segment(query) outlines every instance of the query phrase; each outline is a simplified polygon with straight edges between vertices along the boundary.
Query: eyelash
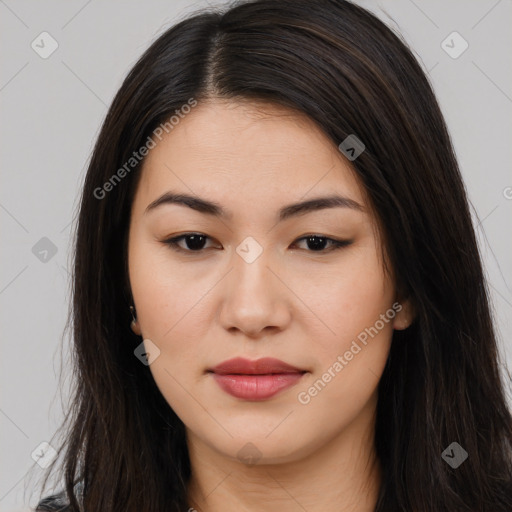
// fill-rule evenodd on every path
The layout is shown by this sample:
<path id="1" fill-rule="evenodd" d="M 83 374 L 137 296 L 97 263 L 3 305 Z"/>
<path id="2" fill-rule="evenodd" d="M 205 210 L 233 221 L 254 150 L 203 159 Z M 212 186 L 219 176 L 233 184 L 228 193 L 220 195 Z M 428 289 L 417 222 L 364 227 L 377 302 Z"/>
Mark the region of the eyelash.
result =
<path id="1" fill-rule="evenodd" d="M 307 252 L 323 254 L 331 252 L 342 248 L 351 245 L 353 241 L 351 240 L 337 240 L 318 234 L 310 234 L 296 240 L 295 243 L 312 238 L 318 238 L 326 240 L 331 244 L 331 249 L 322 249 L 317 251 L 309 250 Z M 165 240 L 161 243 L 167 244 L 173 251 L 189 254 L 201 254 L 205 249 L 194 250 L 184 249 L 178 245 L 178 242 L 190 236 L 199 236 L 211 239 L 210 237 L 201 233 L 185 233 L 185 234 Z"/>

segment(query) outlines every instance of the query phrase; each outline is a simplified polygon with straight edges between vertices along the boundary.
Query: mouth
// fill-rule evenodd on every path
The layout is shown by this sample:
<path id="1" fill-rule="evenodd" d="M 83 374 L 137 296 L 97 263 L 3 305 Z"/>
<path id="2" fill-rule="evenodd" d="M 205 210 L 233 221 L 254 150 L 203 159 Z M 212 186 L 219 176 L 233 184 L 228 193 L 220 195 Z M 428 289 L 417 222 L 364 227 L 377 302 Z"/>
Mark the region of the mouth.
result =
<path id="1" fill-rule="evenodd" d="M 207 371 L 222 375 L 232 374 L 247 375 L 261 375 L 278 374 L 299 373 L 303 373 L 306 371 L 277 359 L 268 357 L 259 359 L 252 361 L 241 357 L 237 357 L 223 362 Z"/>
<path id="2" fill-rule="evenodd" d="M 236 358 L 224 362 L 207 371 L 223 391 L 237 398 L 253 401 L 265 400 L 298 383 L 302 376 L 308 372 L 273 358 L 264 358 L 253 361 L 241 358 Z"/>

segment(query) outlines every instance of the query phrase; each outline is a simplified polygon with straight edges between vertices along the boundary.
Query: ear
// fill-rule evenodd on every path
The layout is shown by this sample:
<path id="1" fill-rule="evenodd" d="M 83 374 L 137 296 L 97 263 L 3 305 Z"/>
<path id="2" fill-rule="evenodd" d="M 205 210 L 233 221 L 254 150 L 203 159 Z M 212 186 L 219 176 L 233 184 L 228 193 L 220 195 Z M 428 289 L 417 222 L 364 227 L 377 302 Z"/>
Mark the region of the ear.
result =
<path id="1" fill-rule="evenodd" d="M 404 330 L 408 328 L 412 323 L 415 317 L 415 310 L 412 303 L 411 299 L 404 299 L 402 300 L 398 300 L 394 303 L 398 306 L 396 306 L 395 311 L 397 312 L 394 318 L 393 323 L 393 328 L 396 330 Z"/>
<path id="2" fill-rule="evenodd" d="M 139 322 L 137 320 L 133 320 L 131 323 L 131 328 L 132 330 L 135 334 L 140 336 L 142 334 L 141 331 Z"/>
<path id="3" fill-rule="evenodd" d="M 140 336 L 142 334 L 139 322 L 138 322 L 135 310 L 135 306 L 133 305 L 133 298 L 131 302 L 132 303 L 129 307 L 132 316 L 132 320 L 130 324 L 130 326 L 132 330 L 135 334 Z"/>

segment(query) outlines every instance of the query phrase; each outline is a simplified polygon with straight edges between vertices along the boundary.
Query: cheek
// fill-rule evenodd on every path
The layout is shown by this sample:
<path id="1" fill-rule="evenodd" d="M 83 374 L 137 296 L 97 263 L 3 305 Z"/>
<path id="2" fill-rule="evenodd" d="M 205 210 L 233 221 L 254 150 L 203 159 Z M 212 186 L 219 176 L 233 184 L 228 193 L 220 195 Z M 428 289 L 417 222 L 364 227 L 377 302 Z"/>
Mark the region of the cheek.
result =
<path id="1" fill-rule="evenodd" d="M 306 415 L 314 416 L 319 423 L 332 425 L 326 435 L 332 434 L 351 423 L 375 396 L 378 384 L 387 360 L 392 340 L 392 321 L 395 312 L 392 308 L 392 296 L 386 288 L 369 279 L 364 275 L 359 276 L 353 275 L 343 282 L 351 287 L 351 293 L 345 293 L 345 285 L 335 288 L 334 299 L 331 305 L 323 310 L 325 320 L 334 332 L 315 336 L 314 353 L 315 364 L 312 372 L 296 392 L 296 400 Z M 310 331 L 310 339 L 315 334 Z"/>
<path id="2" fill-rule="evenodd" d="M 165 256 L 165 252 L 152 246 L 151 250 L 134 249 L 130 276 L 133 295 L 137 301 L 137 315 L 142 327 L 143 338 L 151 340 L 160 350 L 159 356 L 153 361 L 149 367 L 157 386 L 167 402 L 181 418 L 191 407 L 189 391 L 198 378 L 202 360 L 201 355 L 205 348 L 200 346 L 207 338 L 207 330 L 208 322 L 205 309 L 207 303 L 205 295 L 210 287 L 204 280 L 197 280 L 169 265 L 169 258 Z M 194 414 L 201 415 L 201 410 L 194 410 Z"/>
<path id="3" fill-rule="evenodd" d="M 138 245 L 134 243 L 130 255 L 130 279 L 133 294 L 137 302 L 137 316 L 141 324 L 143 338 L 151 340 L 160 350 L 159 356 L 151 363 L 150 368 L 156 383 L 169 404 L 181 410 L 179 404 L 190 407 L 190 396 L 185 391 L 200 380 L 204 369 L 204 354 L 208 353 L 208 327 L 211 326 L 213 307 L 211 303 L 212 289 L 223 273 L 218 269 L 203 267 L 189 263 L 181 263 L 171 260 L 167 248 L 156 242 L 143 242 Z"/>
<path id="4" fill-rule="evenodd" d="M 176 337 L 176 333 L 190 328 L 201 327 L 201 322 L 197 321 L 201 304 L 207 293 L 213 279 L 211 271 L 209 277 L 190 272 L 191 265 L 177 263 L 172 261 L 169 255 L 170 249 L 155 241 L 144 241 L 139 244 L 134 243 L 130 250 L 130 281 L 133 294 L 137 301 L 137 315 L 143 327 L 143 335 L 148 338 L 158 340 L 162 343 L 166 343 Z M 205 320 L 203 316 L 203 325 Z"/>
<path id="5" fill-rule="evenodd" d="M 363 250 L 349 259 L 329 276 L 324 276 L 322 283 L 317 280 L 311 298 L 316 297 L 316 301 L 312 309 L 319 312 L 322 323 L 315 322 L 316 327 L 313 333 L 311 325 L 302 327 L 310 332 L 308 338 L 314 339 L 314 351 L 317 364 L 307 384 L 311 385 L 320 378 L 317 388 L 322 391 L 324 383 L 330 391 L 322 392 L 324 396 L 354 404 L 364 402 L 375 389 L 386 362 L 391 342 L 395 312 L 392 308 L 394 296 L 394 288 L 379 259 L 376 250 Z M 324 294 L 322 295 L 320 282 L 323 286 Z"/>
<path id="6" fill-rule="evenodd" d="M 321 322 L 312 322 L 305 318 L 302 328 L 310 331 L 315 326 L 315 348 L 319 345 L 322 351 L 331 354 L 333 350 L 341 350 L 367 328 L 371 327 L 392 306 L 394 295 L 394 288 L 378 257 L 376 247 L 370 246 L 361 248 L 331 267 L 326 266 L 327 270 L 312 274 L 303 272 L 301 278 L 296 281 L 296 290 Z M 390 334 L 390 322 L 386 322 L 384 326 L 378 327 Z"/>

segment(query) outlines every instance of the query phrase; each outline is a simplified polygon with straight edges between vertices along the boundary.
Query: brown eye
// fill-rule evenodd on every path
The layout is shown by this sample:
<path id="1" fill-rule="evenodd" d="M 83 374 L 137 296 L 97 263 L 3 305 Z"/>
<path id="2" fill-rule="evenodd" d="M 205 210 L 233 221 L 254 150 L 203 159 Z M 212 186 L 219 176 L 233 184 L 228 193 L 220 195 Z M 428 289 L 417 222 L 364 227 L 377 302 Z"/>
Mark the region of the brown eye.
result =
<path id="1" fill-rule="evenodd" d="M 170 246 L 174 250 L 186 252 L 199 252 L 203 250 L 205 243 L 210 237 L 200 233 L 188 233 L 164 241 L 164 243 Z M 185 242 L 185 248 L 179 243 L 183 241 Z"/>
<path id="2" fill-rule="evenodd" d="M 339 248 L 347 246 L 353 242 L 350 240 L 337 240 L 321 235 L 308 235 L 297 240 L 297 242 L 306 241 L 307 246 L 310 252 L 326 252 L 330 252 Z M 326 246 L 331 247 L 326 251 Z"/>

